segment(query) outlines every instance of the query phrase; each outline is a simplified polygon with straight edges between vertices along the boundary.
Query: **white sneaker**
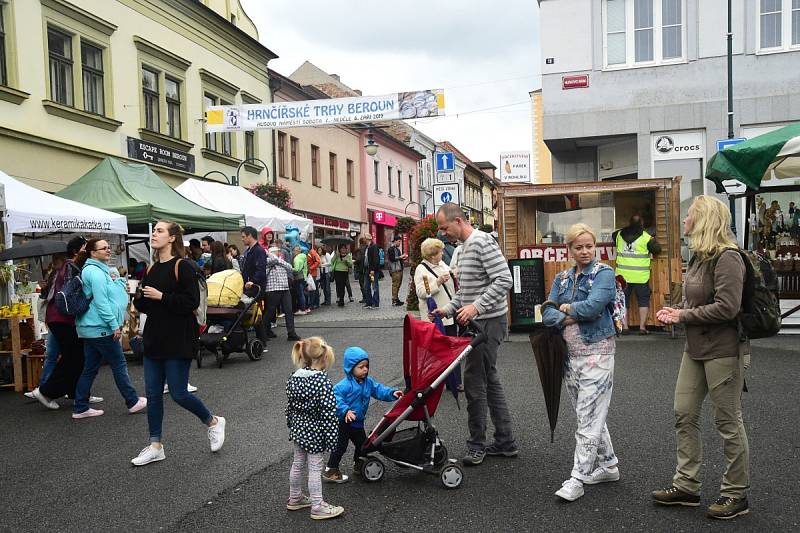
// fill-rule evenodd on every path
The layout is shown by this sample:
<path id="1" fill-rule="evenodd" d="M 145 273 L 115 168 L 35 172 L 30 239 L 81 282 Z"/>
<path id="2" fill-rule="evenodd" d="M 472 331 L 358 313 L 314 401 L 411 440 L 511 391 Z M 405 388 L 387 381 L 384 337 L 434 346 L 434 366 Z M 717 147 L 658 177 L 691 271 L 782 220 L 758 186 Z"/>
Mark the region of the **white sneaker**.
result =
<path id="1" fill-rule="evenodd" d="M 37 386 L 31 393 L 35 399 L 37 399 L 41 404 L 50 409 L 55 410 L 60 408 L 59 404 L 53 400 L 44 396 L 39 390 Z"/>
<path id="2" fill-rule="evenodd" d="M 105 412 L 102 410 L 97 410 L 90 408 L 84 412 L 78 413 L 73 413 L 72 416 L 73 419 L 80 419 L 92 417 L 102 416 Z"/>
<path id="3" fill-rule="evenodd" d="M 197 391 L 198 387 L 194 386 L 189 383 L 187 385 L 187 390 L 189 393 L 193 393 Z M 164 384 L 163 394 L 167 394 L 169 393 L 169 389 L 168 384 Z"/>
<path id="4" fill-rule="evenodd" d="M 150 445 L 141 450 L 138 456 L 132 459 L 131 462 L 134 466 L 143 466 L 153 462 L 161 461 L 165 459 L 165 454 L 163 444 L 161 448 L 156 448 Z"/>
<path id="5" fill-rule="evenodd" d="M 34 395 L 33 391 L 29 391 L 24 393 L 24 396 L 31 399 L 36 399 L 35 395 Z"/>
<path id="6" fill-rule="evenodd" d="M 88 402 L 91 404 L 101 403 L 105 400 L 104 399 L 103 397 L 94 396 L 90 396 Z"/>
<path id="7" fill-rule="evenodd" d="M 619 468 L 615 467 L 608 469 L 603 467 L 599 467 L 590 474 L 590 479 L 583 482 L 586 484 L 595 484 L 618 481 L 620 478 Z"/>
<path id="8" fill-rule="evenodd" d="M 217 416 L 217 422 L 215 425 L 208 428 L 208 439 L 209 437 L 211 451 L 215 452 L 222 448 L 225 440 L 225 429 L 226 421 L 224 417 Z"/>
<path id="9" fill-rule="evenodd" d="M 574 501 L 583 496 L 584 492 L 583 484 L 581 481 L 571 477 L 562 484 L 562 487 L 554 494 L 565 500 L 570 501 Z"/>
<path id="10" fill-rule="evenodd" d="M 130 414 L 134 414 L 144 410 L 147 406 L 147 399 L 144 397 L 139 397 L 137 403 L 133 406 L 128 409 Z"/>

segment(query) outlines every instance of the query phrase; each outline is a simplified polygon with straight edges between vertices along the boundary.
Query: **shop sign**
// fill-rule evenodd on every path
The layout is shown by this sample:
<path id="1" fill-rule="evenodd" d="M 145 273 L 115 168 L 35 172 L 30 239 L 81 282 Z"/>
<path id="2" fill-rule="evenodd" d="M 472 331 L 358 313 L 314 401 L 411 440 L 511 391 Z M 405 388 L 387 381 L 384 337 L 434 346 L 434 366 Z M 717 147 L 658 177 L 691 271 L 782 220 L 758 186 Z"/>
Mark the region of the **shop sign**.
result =
<path id="1" fill-rule="evenodd" d="M 506 152 L 500 154 L 500 177 L 501 183 L 531 183 L 530 166 L 530 152 L 526 151 L 516 151 L 514 152 Z"/>
<path id="2" fill-rule="evenodd" d="M 167 167 L 190 173 L 195 173 L 195 161 L 194 156 L 188 153 L 157 144 L 130 137 L 127 137 L 128 157 L 148 163 L 156 164 Z"/>
<path id="3" fill-rule="evenodd" d="M 665 160 L 705 158 L 704 136 L 702 132 L 677 132 L 673 133 L 659 133 L 651 134 L 651 148 L 652 156 L 654 161 Z"/>
<path id="4" fill-rule="evenodd" d="M 343 220 L 334 218 L 326 217 L 321 215 L 311 214 L 306 214 L 306 217 L 313 221 L 315 225 L 318 225 L 347 230 L 349 230 L 350 225 L 348 221 Z"/>
<path id="5" fill-rule="evenodd" d="M 547 244 L 541 245 L 522 246 L 518 248 L 518 259 L 542 259 L 546 262 L 564 262 L 569 261 L 568 250 L 566 244 Z M 596 246 L 596 258 L 599 260 L 616 260 L 616 247 L 611 243 L 598 243 Z"/>
<path id="6" fill-rule="evenodd" d="M 589 75 L 572 75 L 570 76 L 562 76 L 562 90 L 565 90 L 579 88 L 585 88 L 589 87 Z"/>
<path id="7" fill-rule="evenodd" d="M 396 217 L 387 213 L 383 211 L 373 211 L 373 222 L 376 224 L 392 227 L 396 225 L 397 221 Z"/>

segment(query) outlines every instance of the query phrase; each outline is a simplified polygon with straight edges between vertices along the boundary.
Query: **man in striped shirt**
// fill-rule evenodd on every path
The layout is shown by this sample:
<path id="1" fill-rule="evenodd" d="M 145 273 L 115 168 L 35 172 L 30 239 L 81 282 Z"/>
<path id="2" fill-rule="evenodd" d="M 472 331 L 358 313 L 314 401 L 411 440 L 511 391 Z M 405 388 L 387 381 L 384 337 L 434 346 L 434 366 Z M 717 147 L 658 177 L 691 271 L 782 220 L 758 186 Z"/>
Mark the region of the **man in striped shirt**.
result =
<path id="1" fill-rule="evenodd" d="M 433 312 L 441 316 L 455 316 L 458 323 L 465 326 L 471 318 L 477 320 L 488 336 L 487 342 L 475 348 L 466 358 L 463 380 L 467 403 L 469 435 L 467 442 L 468 452 L 462 460 L 465 465 L 478 465 L 482 463 L 486 455 L 508 457 L 513 457 L 519 454 L 512 433 L 510 413 L 496 367 L 497 351 L 505 336 L 507 327 L 507 294 L 512 285 L 512 277 L 507 263 L 494 239 L 488 234 L 472 228 L 457 204 L 446 203 L 437 211 L 436 218 L 440 230 L 452 240 L 463 242 L 456 266 L 459 289 L 448 305 Z M 486 416 L 487 408 L 495 428 L 494 442 L 486 447 Z"/>

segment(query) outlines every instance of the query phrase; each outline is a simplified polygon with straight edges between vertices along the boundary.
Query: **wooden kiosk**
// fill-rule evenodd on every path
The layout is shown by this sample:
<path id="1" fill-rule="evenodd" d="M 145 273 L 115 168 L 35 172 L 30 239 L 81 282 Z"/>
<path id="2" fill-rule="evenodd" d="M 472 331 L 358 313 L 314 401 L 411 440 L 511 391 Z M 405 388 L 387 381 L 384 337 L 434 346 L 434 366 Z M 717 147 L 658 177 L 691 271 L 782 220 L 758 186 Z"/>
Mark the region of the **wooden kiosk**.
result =
<path id="1" fill-rule="evenodd" d="M 499 187 L 498 206 L 499 213 L 498 232 L 501 248 L 507 259 L 538 259 L 543 262 L 544 298 L 548 296 L 555 275 L 570 266 L 564 236 L 568 228 L 577 221 L 587 223 L 598 233 L 597 254 L 602 261 L 615 268 L 616 247 L 612 240 L 613 232 L 628 225 L 631 215 L 638 214 L 643 217 L 645 227 L 662 247 L 662 252 L 652 260 L 650 284 L 652 293 L 647 326 L 664 326 L 655 320 L 655 312 L 672 301 L 670 297 L 674 288 L 682 279 L 680 201 L 680 177 L 536 185 L 508 185 Z M 628 323 L 632 327 L 639 326 L 638 306 L 633 295 Z M 514 308 L 510 325 L 514 326 Z"/>

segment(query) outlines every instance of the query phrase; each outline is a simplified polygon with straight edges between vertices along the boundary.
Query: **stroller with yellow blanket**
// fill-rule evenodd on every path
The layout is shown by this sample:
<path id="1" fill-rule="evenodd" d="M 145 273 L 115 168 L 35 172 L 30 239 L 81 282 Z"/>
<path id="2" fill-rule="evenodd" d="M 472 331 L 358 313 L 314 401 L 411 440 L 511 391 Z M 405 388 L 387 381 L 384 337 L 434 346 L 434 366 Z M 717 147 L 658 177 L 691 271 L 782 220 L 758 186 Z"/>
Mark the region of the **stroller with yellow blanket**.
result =
<path id="1" fill-rule="evenodd" d="M 256 293 L 252 298 L 244 294 L 244 284 L 241 274 L 234 270 L 227 270 L 216 273 L 207 279 L 208 297 L 207 323 L 199 338 L 200 346 L 197 356 L 197 368 L 202 366 L 203 350 L 209 351 L 214 354 L 218 367 L 222 367 L 224 361 L 228 359 L 232 353 L 244 353 L 253 361 L 260 360 L 263 354 L 264 346 L 251 330 L 261 320 L 262 312 L 259 302 L 261 287 L 256 287 Z"/>

